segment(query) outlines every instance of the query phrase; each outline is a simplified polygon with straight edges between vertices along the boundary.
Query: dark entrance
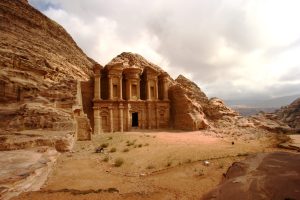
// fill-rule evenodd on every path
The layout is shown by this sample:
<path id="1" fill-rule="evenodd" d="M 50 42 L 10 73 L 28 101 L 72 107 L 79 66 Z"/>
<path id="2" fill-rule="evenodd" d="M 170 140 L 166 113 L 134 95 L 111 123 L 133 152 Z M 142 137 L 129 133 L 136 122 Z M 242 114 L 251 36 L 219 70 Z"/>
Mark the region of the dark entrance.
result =
<path id="1" fill-rule="evenodd" d="M 138 127 L 138 114 L 139 113 L 136 112 L 132 113 L 132 127 Z"/>

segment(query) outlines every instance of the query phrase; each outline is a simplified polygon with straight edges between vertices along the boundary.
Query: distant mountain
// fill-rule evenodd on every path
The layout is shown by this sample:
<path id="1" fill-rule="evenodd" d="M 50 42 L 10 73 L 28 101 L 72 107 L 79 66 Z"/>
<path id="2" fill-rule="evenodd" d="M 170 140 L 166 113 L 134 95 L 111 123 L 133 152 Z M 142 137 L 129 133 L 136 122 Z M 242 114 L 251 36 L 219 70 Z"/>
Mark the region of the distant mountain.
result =
<path id="1" fill-rule="evenodd" d="M 296 94 L 296 95 L 285 96 L 267 99 L 251 99 L 233 100 L 225 100 L 225 101 L 229 106 L 234 107 L 256 108 L 279 108 L 290 104 L 296 99 L 300 97 L 300 94 Z"/>
<path id="2" fill-rule="evenodd" d="M 300 93 L 296 95 L 284 96 L 275 98 L 260 100 L 254 99 L 234 100 L 229 100 L 225 101 L 229 106 L 241 114 L 241 115 L 246 116 L 253 115 L 259 113 L 260 111 L 267 112 L 274 112 L 278 109 L 282 107 L 291 104 L 296 98 L 300 97 Z"/>

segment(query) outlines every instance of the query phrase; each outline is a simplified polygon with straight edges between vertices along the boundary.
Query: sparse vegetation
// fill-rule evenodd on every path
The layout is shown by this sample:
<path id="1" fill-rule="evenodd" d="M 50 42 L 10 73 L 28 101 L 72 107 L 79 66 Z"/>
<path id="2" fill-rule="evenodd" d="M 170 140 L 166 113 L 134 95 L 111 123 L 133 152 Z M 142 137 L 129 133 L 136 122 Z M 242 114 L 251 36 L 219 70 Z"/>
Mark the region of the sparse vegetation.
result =
<path id="1" fill-rule="evenodd" d="M 172 161 L 168 161 L 166 165 L 168 167 L 170 167 L 172 165 Z"/>
<path id="2" fill-rule="evenodd" d="M 108 140 L 112 140 L 114 138 L 111 136 L 106 139 Z"/>
<path id="3" fill-rule="evenodd" d="M 250 154 L 246 153 L 238 153 L 237 156 L 248 156 Z"/>
<path id="4" fill-rule="evenodd" d="M 129 148 L 125 148 L 124 150 L 123 148 L 123 152 L 128 152 L 129 150 Z"/>
<path id="5" fill-rule="evenodd" d="M 107 156 L 105 156 L 102 161 L 107 162 L 109 161 L 109 157 Z"/>
<path id="6" fill-rule="evenodd" d="M 111 153 L 116 152 L 117 149 L 114 147 L 110 149 L 110 151 Z"/>
<path id="7" fill-rule="evenodd" d="M 193 161 L 190 159 L 188 159 L 184 162 L 187 163 L 191 163 Z"/>
<path id="8" fill-rule="evenodd" d="M 147 167 L 147 169 L 154 169 L 156 167 L 152 164 L 149 164 Z"/>
<path id="9" fill-rule="evenodd" d="M 149 146 L 149 143 L 145 143 L 147 144 L 144 144 L 144 146 Z"/>
<path id="10" fill-rule="evenodd" d="M 135 144 L 136 140 L 132 140 L 134 141 L 127 141 L 126 144 L 127 142 L 127 146 L 131 146 Z"/>
<path id="11" fill-rule="evenodd" d="M 124 161 L 123 158 L 117 158 L 116 157 L 114 166 L 117 167 L 121 167 L 119 166 L 123 165 Z"/>
<path id="12" fill-rule="evenodd" d="M 224 168 L 224 164 L 223 163 L 219 163 L 219 168 L 222 169 Z"/>
<path id="13" fill-rule="evenodd" d="M 199 176 L 203 176 L 204 175 L 204 171 L 201 169 L 200 169 L 197 175 Z"/>
<path id="14" fill-rule="evenodd" d="M 100 147 L 105 148 L 107 148 L 109 145 L 109 143 L 104 143 L 100 145 Z"/>
<path id="15" fill-rule="evenodd" d="M 138 144 L 138 146 L 140 149 L 143 145 L 142 144 Z"/>

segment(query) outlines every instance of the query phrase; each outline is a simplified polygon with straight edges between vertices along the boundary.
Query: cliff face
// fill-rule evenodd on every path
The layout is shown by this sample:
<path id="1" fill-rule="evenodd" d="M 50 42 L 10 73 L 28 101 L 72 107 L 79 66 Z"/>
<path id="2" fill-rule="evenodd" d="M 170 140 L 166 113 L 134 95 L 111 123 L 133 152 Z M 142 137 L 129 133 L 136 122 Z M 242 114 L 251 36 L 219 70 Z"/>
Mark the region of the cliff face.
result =
<path id="1" fill-rule="evenodd" d="M 82 111 L 82 98 L 78 81 L 88 81 L 93 74 L 92 68 L 95 62 L 86 56 L 69 35 L 62 27 L 39 12 L 28 4 L 27 0 L 0 0 L 0 7 L 0 134 L 0 149 L 3 160 L 4 169 L 10 169 L 0 175 L 0 182 L 5 183 L 1 190 L 0 199 L 7 199 L 21 192 L 39 189 L 43 184 L 58 155 L 57 151 L 71 151 L 78 130 L 85 129 L 84 133 L 88 132 L 90 128 L 86 115 Z M 29 175 L 19 177 L 20 171 Z"/>
<path id="2" fill-rule="evenodd" d="M 77 81 L 84 81 L 89 79 L 93 74 L 92 69 L 95 62 L 84 54 L 71 37 L 62 27 L 29 5 L 27 1 L 11 0 L 1 0 L 0 3 L 0 76 L 0 103 L 1 133 L 5 135 L 15 131 L 38 129 L 64 130 L 73 134 L 75 130 L 74 120 L 72 108 L 75 104 L 79 104 L 77 92 Z"/>
<path id="3" fill-rule="evenodd" d="M 181 75 L 173 82 L 169 90 L 169 94 L 171 102 L 171 109 L 172 123 L 173 127 L 177 129 L 192 130 L 196 130 L 203 129 L 214 126 L 214 122 L 221 119 L 225 116 L 233 117 L 239 115 L 231 109 L 226 106 L 223 101 L 217 98 L 208 99 L 204 92 L 193 82 Z"/>
<path id="4" fill-rule="evenodd" d="M 275 112 L 275 113 L 281 121 L 285 122 L 286 123 L 292 128 L 298 130 L 296 131 L 300 131 L 300 97 L 290 104 L 290 105 L 283 107 Z"/>

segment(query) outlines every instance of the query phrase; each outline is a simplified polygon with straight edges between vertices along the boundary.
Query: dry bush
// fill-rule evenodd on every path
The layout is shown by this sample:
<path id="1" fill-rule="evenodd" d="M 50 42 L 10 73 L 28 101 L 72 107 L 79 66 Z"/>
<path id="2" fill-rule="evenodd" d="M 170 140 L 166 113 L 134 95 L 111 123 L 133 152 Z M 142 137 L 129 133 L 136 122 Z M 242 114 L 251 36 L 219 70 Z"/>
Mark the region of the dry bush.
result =
<path id="1" fill-rule="evenodd" d="M 117 149 L 114 147 L 110 149 L 110 151 L 111 153 L 116 152 Z"/>
<path id="2" fill-rule="evenodd" d="M 109 143 L 103 143 L 103 145 L 102 143 L 100 147 L 105 148 L 107 148 L 109 145 Z"/>
<path id="3" fill-rule="evenodd" d="M 114 166 L 117 167 L 121 167 L 119 166 L 123 165 L 124 161 L 122 158 L 117 158 L 116 157 Z"/>

